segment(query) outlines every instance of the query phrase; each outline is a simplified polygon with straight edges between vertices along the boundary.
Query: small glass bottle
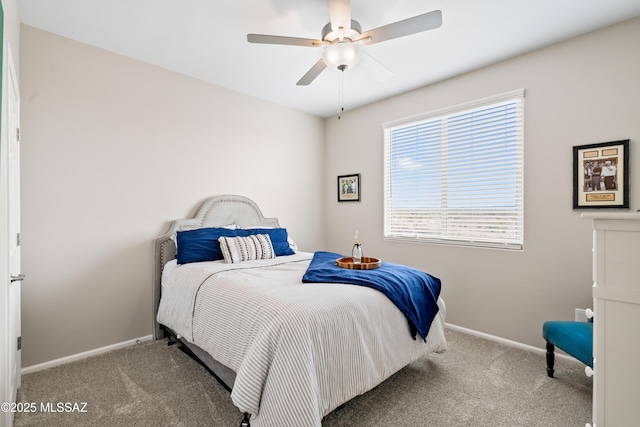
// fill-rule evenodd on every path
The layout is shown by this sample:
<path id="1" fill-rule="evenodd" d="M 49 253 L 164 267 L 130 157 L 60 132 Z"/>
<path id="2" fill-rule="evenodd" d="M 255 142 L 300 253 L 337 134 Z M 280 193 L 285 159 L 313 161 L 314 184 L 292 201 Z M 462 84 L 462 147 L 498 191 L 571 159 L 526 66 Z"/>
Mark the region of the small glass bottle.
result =
<path id="1" fill-rule="evenodd" d="M 362 260 L 363 251 L 362 250 L 362 246 L 361 244 L 356 242 L 353 247 L 352 252 L 352 260 L 354 264 L 360 264 Z"/>
<path id="2" fill-rule="evenodd" d="M 352 249 L 352 260 L 354 264 L 359 264 L 361 263 L 363 254 L 362 247 L 358 239 L 359 232 L 357 230 L 354 237 L 355 243 Z"/>

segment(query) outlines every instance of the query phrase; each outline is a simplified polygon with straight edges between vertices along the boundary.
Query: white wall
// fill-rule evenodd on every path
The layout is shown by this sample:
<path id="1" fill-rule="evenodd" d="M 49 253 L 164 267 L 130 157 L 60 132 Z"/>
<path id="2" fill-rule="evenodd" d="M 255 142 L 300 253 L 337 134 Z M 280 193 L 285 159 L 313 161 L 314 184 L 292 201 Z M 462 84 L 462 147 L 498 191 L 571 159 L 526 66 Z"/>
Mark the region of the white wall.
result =
<path id="1" fill-rule="evenodd" d="M 349 253 L 355 229 L 359 229 L 365 255 L 418 267 L 442 279 L 447 322 L 542 348 L 541 328 L 543 321 L 551 319 L 573 319 L 574 307 L 591 307 L 591 224 L 572 209 L 572 146 L 631 138 L 631 211 L 640 208 L 640 38 L 640 19 L 634 19 L 427 87 L 343 114 L 342 120 L 328 119 L 326 127 L 325 178 L 325 218 L 327 225 L 327 247 L 336 252 Z M 525 249 L 521 252 L 392 242 L 383 240 L 383 142 L 382 123 L 470 101 L 525 87 Z M 337 203 L 336 175 L 362 173 L 362 201 L 358 203 Z"/>
<path id="2" fill-rule="evenodd" d="M 243 194 L 255 200 L 267 217 L 278 217 L 304 251 L 324 246 L 322 198 L 324 123 L 320 118 L 275 105 L 26 26 L 22 26 L 22 114 L 23 268 L 27 277 L 23 286 L 23 367 L 152 334 L 151 276 L 152 272 L 152 239 L 165 232 L 171 219 L 190 217 L 205 198 L 220 194 Z"/>

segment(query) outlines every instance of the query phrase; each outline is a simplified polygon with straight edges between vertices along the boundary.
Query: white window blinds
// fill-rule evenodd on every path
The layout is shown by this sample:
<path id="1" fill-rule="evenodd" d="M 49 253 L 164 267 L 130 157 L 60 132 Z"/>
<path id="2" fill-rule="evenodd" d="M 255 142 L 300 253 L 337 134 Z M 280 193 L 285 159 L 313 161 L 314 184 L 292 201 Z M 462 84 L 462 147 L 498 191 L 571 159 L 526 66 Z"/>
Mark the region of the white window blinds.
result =
<path id="1" fill-rule="evenodd" d="M 519 249 L 523 247 L 523 112 L 524 89 L 412 118 L 383 125 L 385 142 L 385 163 L 384 238 Z"/>

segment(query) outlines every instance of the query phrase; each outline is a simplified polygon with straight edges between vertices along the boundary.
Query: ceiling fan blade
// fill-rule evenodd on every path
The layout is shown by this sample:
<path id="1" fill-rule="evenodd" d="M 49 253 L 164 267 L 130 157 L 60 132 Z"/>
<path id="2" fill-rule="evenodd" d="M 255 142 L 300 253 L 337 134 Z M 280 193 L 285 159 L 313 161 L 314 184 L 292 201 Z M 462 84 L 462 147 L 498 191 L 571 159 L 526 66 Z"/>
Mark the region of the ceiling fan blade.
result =
<path id="1" fill-rule="evenodd" d="M 366 44 L 372 44 L 425 31 L 437 28 L 442 25 L 442 13 L 439 9 L 431 12 L 403 20 L 367 31 L 362 34 L 362 39 L 370 37 L 370 41 L 365 41 Z"/>
<path id="2" fill-rule="evenodd" d="M 301 86 L 305 86 L 310 84 L 326 67 L 325 61 L 321 58 L 318 62 L 315 63 L 312 67 L 295 85 Z"/>
<path id="3" fill-rule="evenodd" d="M 268 35 L 254 34 L 248 34 L 247 37 L 248 42 L 253 43 L 273 44 L 280 45 L 292 45 L 301 46 L 316 47 L 324 45 L 325 43 L 319 40 L 302 38 Z"/>
<path id="4" fill-rule="evenodd" d="M 332 31 L 339 33 L 340 28 L 342 28 L 345 34 L 351 27 L 350 0 L 328 0 L 330 20 Z"/>
<path id="5" fill-rule="evenodd" d="M 362 52 L 363 54 L 360 60 L 359 64 L 365 71 L 371 75 L 377 80 L 381 82 L 387 80 L 393 76 L 393 72 L 388 68 L 374 58 L 363 50 Z"/>

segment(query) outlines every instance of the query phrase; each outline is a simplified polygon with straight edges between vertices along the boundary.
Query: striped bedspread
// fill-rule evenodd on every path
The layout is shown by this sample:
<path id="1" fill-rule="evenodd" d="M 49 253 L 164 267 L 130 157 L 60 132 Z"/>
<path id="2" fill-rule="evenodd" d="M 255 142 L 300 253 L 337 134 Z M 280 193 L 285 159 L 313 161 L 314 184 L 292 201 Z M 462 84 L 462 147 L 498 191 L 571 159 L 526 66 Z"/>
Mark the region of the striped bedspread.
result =
<path id="1" fill-rule="evenodd" d="M 158 320 L 209 353 L 217 360 L 237 373 L 231 396 L 233 403 L 243 412 L 252 413 L 251 427 L 320 427 L 322 418 L 343 403 L 371 389 L 403 367 L 427 353 L 447 350 L 444 335 L 444 302 L 439 300 L 440 310 L 433 322 L 426 341 L 412 339 L 407 332 L 407 319 L 386 296 L 371 288 L 324 283 L 302 283 L 301 279 L 313 255 L 299 252 L 294 255 L 228 265 L 218 261 L 180 265 L 164 277 Z"/>

